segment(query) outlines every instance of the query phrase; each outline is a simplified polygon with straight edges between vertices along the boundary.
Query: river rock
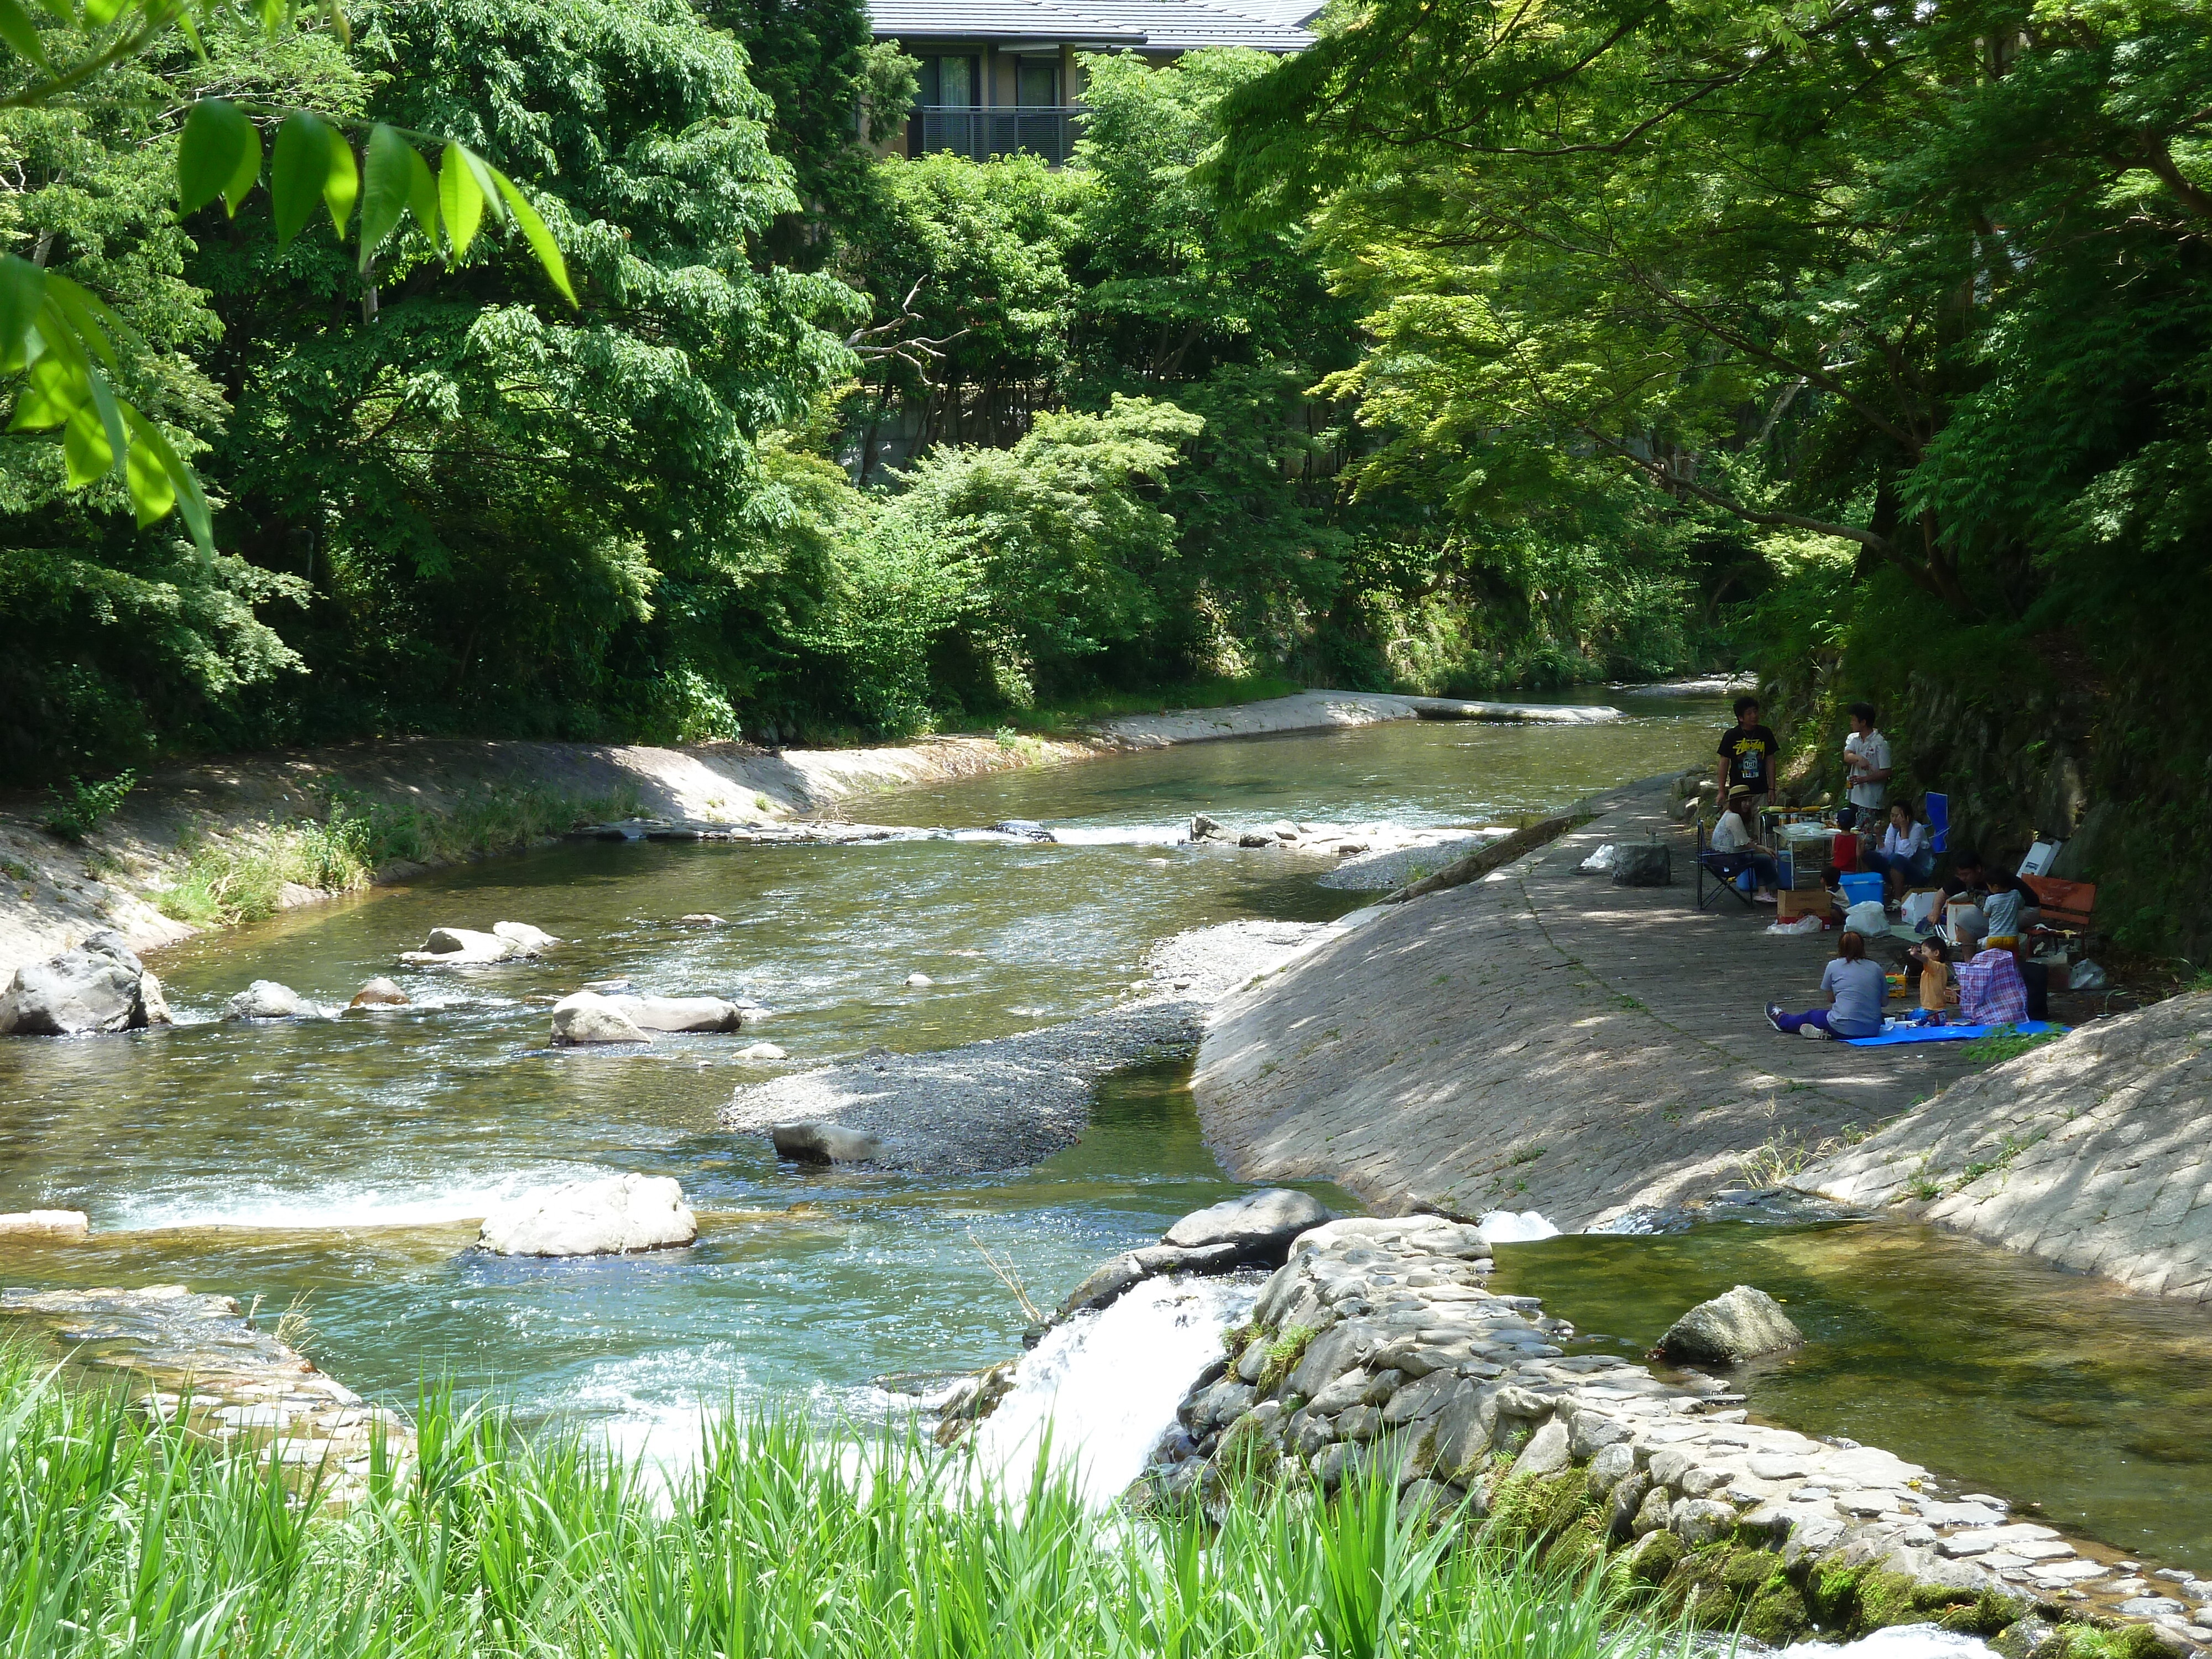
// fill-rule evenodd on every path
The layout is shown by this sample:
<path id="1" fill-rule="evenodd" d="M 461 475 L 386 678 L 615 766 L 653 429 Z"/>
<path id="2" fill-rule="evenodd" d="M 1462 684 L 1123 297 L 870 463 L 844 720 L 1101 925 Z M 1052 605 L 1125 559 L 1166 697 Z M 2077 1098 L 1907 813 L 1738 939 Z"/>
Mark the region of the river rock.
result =
<path id="1" fill-rule="evenodd" d="M 725 918 L 712 913 L 689 913 L 678 918 L 676 923 L 678 927 L 704 928 L 721 927 L 729 925 Z"/>
<path id="2" fill-rule="evenodd" d="M 590 992 L 577 992 L 556 1004 L 551 1012 L 551 1035 L 555 1043 L 573 1045 L 650 1042 L 648 1035 L 631 1020 L 614 1000 Z"/>
<path id="3" fill-rule="evenodd" d="M 1240 1260 L 1279 1266 L 1286 1260 L 1291 1244 L 1300 1234 L 1334 1219 L 1333 1212 L 1311 1196 L 1289 1188 L 1273 1188 L 1242 1195 L 1185 1215 L 1163 1235 L 1163 1243 L 1187 1250 L 1222 1244 L 1235 1245 Z"/>
<path id="4" fill-rule="evenodd" d="M 884 1151 L 884 1143 L 875 1136 L 835 1123 L 822 1121 L 798 1121 L 773 1125 L 769 1134 L 778 1155 L 798 1162 L 820 1164 L 870 1162 Z"/>
<path id="5" fill-rule="evenodd" d="M 484 1219 L 478 1243 L 483 1249 L 505 1255 L 562 1256 L 622 1253 L 687 1244 L 697 1237 L 696 1223 L 675 1179 L 629 1174 L 573 1183 L 529 1196 Z"/>
<path id="6" fill-rule="evenodd" d="M 413 965 L 462 966 L 487 965 L 506 961 L 523 953 L 518 942 L 495 933 L 463 928 L 437 927 L 431 929 L 420 950 L 401 953 L 400 961 Z"/>
<path id="7" fill-rule="evenodd" d="M 410 1004 L 411 1000 L 393 981 L 384 977 L 375 977 L 366 982 L 351 998 L 349 1006 L 356 1008 L 404 1006 Z"/>
<path id="8" fill-rule="evenodd" d="M 229 1020 L 278 1019 L 295 1018 L 301 1014 L 304 1005 L 297 994 L 289 988 L 274 981 L 257 980 L 246 990 L 231 997 L 225 1005 L 224 1018 Z"/>
<path id="9" fill-rule="evenodd" d="M 1655 1352 L 1679 1363 L 1734 1364 L 1749 1358 L 1802 1345 L 1804 1336 L 1770 1296 L 1753 1286 L 1741 1285 L 1689 1310 L 1662 1335 Z"/>
<path id="10" fill-rule="evenodd" d="M 933 980 L 927 975 L 919 972 L 908 974 L 904 981 L 905 985 L 911 988 L 923 988 L 933 985 Z"/>
<path id="11" fill-rule="evenodd" d="M 1050 1322 L 1056 1323 L 1079 1311 L 1099 1310 L 1109 1306 L 1137 1285 L 1151 1278 L 1175 1273 L 1212 1274 L 1231 1272 L 1243 1263 L 1240 1246 L 1225 1241 L 1189 1249 L 1167 1244 L 1149 1247 L 1112 1258 L 1088 1275 L 1064 1301 Z"/>
<path id="12" fill-rule="evenodd" d="M 26 1236 L 80 1239 L 89 1236 L 88 1217 L 84 1212 L 70 1210 L 33 1210 L 18 1212 L 0 1213 L 0 1236 L 22 1237 Z"/>
<path id="13" fill-rule="evenodd" d="M 697 1033 L 738 1030 L 745 1022 L 746 1010 L 738 1004 L 712 997 L 675 998 L 614 995 L 605 999 L 634 1025 L 643 1031 Z"/>
<path id="14" fill-rule="evenodd" d="M 75 948 L 18 969 L 0 994 L 0 1035 L 67 1036 L 118 1031 L 171 1023 L 161 988 L 118 932 L 104 928 L 93 933 Z"/>
<path id="15" fill-rule="evenodd" d="M 782 1060 L 788 1057 L 786 1050 L 773 1043 L 763 1042 L 751 1044 L 738 1051 L 736 1059 L 765 1061 Z"/>
<path id="16" fill-rule="evenodd" d="M 502 921 L 495 924 L 491 933 L 496 937 L 509 941 L 520 955 L 534 957 L 560 944 L 559 939 L 530 924 Z"/>
<path id="17" fill-rule="evenodd" d="M 1663 886 L 1671 884 L 1671 850 L 1664 842 L 1622 842 L 1615 844 L 1611 879 L 1614 884 L 1642 887 Z"/>
<path id="18" fill-rule="evenodd" d="M 1033 842 L 1050 843 L 1056 842 L 1056 836 L 1039 822 L 1024 819 L 1006 819 L 993 823 L 988 827 L 993 832 L 1018 836 Z"/>

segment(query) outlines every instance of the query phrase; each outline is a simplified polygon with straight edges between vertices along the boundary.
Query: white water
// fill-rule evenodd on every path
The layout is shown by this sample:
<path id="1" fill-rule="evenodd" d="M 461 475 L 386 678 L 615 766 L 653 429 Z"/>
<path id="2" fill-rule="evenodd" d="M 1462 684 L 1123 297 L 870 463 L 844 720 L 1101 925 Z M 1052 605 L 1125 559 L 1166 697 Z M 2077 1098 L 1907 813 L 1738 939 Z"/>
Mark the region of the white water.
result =
<path id="1" fill-rule="evenodd" d="M 1013 1389 L 979 1428 L 974 1442 L 978 1468 L 1017 1497 L 1026 1486 L 1048 1431 L 1053 1461 L 1072 1468 L 1087 1503 L 1097 1509 L 1109 1504 L 1140 1474 L 1152 1449 L 1175 1424 L 1176 1407 L 1195 1375 L 1220 1351 L 1221 1334 L 1257 1301 L 1257 1283 L 1210 1279 L 1186 1281 L 1162 1278 L 1141 1283 L 1102 1313 L 1079 1315 L 1053 1330 L 1019 1362 Z"/>
<path id="2" fill-rule="evenodd" d="M 1500 1210 L 1485 1213 L 1480 1218 L 1479 1225 L 1486 1241 L 1492 1245 L 1534 1242 L 1559 1236 L 1559 1230 L 1539 1212 L 1532 1210 L 1522 1213 Z"/>
<path id="3" fill-rule="evenodd" d="M 1799 1642 L 1782 1650 L 1782 1659 L 1996 1659 L 1995 1650 L 1978 1638 L 1944 1630 L 1933 1623 L 1889 1627 L 1841 1646 L 1817 1642 Z"/>
<path id="4" fill-rule="evenodd" d="M 434 1180 L 392 1183 L 341 1182 L 283 1188 L 263 1182 L 185 1183 L 124 1199 L 97 1221 L 103 1231 L 214 1227 L 296 1230 L 433 1225 L 483 1217 L 527 1194 L 607 1173 L 602 1167 L 580 1163 L 550 1164 L 490 1178 L 449 1184 Z"/>

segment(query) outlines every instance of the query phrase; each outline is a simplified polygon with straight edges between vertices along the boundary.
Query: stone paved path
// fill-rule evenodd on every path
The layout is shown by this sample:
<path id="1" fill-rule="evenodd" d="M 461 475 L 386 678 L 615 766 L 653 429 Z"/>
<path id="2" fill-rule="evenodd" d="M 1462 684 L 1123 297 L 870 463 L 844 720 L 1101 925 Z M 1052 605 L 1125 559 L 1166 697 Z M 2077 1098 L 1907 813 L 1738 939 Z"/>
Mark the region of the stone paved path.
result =
<path id="1" fill-rule="evenodd" d="M 1690 835 L 1671 819 L 1663 782 L 1607 798 L 1595 821 L 1482 881 L 1412 900 L 1222 1004 L 1206 1035 L 1194 1086 L 1208 1138 L 1242 1179 L 1333 1179 L 1378 1205 L 1429 1199 L 1458 1211 L 1536 1207 L 1563 1229 L 1583 1228 L 1632 1208 L 1699 1198 L 1729 1184 L 1771 1185 L 1813 1158 L 1904 1112 L 1972 1067 L 1954 1044 L 1865 1049 L 1779 1037 L 1760 1012 L 1769 996 L 1812 1006 L 1834 936 L 1767 938 L 1772 911 L 1734 903 L 1700 914 L 1692 904 Z M 1597 845 L 1656 833 L 1674 847 L 1675 886 L 1630 890 L 1573 869 Z"/>

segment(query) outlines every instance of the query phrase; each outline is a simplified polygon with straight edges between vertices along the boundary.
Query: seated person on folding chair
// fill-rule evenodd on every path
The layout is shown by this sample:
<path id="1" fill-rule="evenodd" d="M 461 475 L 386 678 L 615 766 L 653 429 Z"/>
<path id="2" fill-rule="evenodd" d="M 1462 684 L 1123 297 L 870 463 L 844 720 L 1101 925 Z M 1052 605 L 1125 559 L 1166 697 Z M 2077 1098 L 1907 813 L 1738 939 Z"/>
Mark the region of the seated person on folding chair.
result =
<path id="1" fill-rule="evenodd" d="M 1730 790 L 1727 806 L 1712 830 L 1708 842 L 1712 856 L 1711 867 L 1730 880 L 1747 869 L 1753 873 L 1755 888 L 1753 898 L 1761 903 L 1776 903 L 1779 872 L 1768 848 L 1756 842 L 1747 825 L 1745 815 L 1753 811 L 1753 792 L 1746 785 L 1737 785 Z"/>
<path id="2" fill-rule="evenodd" d="M 1906 886 L 1924 884 L 1933 872 L 1936 854 L 1928 843 L 1926 827 L 1915 820 L 1910 803 L 1899 799 L 1890 803 L 1887 824 L 1878 848 L 1865 855 L 1866 868 L 1885 877 L 1888 896 L 1893 904 L 1901 898 Z"/>

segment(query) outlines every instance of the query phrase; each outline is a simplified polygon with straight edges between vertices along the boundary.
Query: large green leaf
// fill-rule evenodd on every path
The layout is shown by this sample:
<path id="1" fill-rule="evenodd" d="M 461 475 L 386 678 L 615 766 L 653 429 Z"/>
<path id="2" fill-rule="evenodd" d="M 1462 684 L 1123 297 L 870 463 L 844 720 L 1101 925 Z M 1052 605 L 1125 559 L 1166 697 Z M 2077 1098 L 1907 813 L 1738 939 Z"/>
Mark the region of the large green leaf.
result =
<path id="1" fill-rule="evenodd" d="M 539 215 L 515 185 L 503 174 L 493 170 L 491 177 L 551 281 L 573 307 L 578 304 L 566 267 L 564 256 Z"/>
<path id="2" fill-rule="evenodd" d="M 173 507 L 179 511 L 201 552 L 212 556 L 211 514 L 198 482 L 158 428 L 136 410 L 125 404 L 120 406 L 131 434 L 128 483 L 141 527 L 157 521 Z"/>
<path id="3" fill-rule="evenodd" d="M 232 216 L 258 179 L 263 156 L 262 141 L 252 121 L 233 104 L 220 99 L 202 99 L 193 105 L 181 135 L 177 162 L 181 210 L 189 214 L 221 195 Z"/>
<path id="4" fill-rule="evenodd" d="M 64 430 L 64 449 L 68 483 L 72 488 L 82 488 L 112 471 L 116 455 L 100 412 L 89 399 L 69 417 Z"/>
<path id="5" fill-rule="evenodd" d="M 0 0 L 0 39 L 18 55 L 44 67 L 48 61 L 38 28 L 31 17 L 17 0 Z"/>
<path id="6" fill-rule="evenodd" d="M 470 163 L 475 159 L 458 143 L 448 143 L 443 155 L 437 183 L 440 213 L 447 234 L 453 258 L 461 257 L 474 240 L 484 210 L 486 197 Z"/>
<path id="7" fill-rule="evenodd" d="M 270 186 L 280 250 L 305 228 L 319 200 L 325 204 L 341 240 L 358 191 L 358 178 L 351 149 L 341 134 L 319 118 L 302 110 L 287 118 L 278 131 L 272 162 Z"/>
<path id="8" fill-rule="evenodd" d="M 27 339 L 44 303 L 46 272 L 16 255 L 0 256 L 0 374 L 19 371 L 27 357 Z"/>
<path id="9" fill-rule="evenodd" d="M 64 424 L 77 410 L 91 402 L 89 375 L 83 365 L 56 351 L 39 356 L 26 374 L 9 424 L 9 430 L 25 432 L 46 430 Z"/>
<path id="10" fill-rule="evenodd" d="M 82 0 L 85 20 L 95 27 L 105 27 L 114 21 L 132 0 Z"/>
<path id="11" fill-rule="evenodd" d="M 366 272 L 377 249 L 407 214 L 413 181 L 408 161 L 420 161 L 410 144 L 390 126 L 380 123 L 373 129 L 367 148 L 361 206 L 360 264 Z"/>
<path id="12" fill-rule="evenodd" d="M 102 301 L 71 280 L 57 273 L 50 273 L 45 288 L 49 315 L 58 314 L 75 339 L 112 370 L 118 368 L 118 360 L 109 338 L 109 331 L 118 326 L 118 320 Z"/>

